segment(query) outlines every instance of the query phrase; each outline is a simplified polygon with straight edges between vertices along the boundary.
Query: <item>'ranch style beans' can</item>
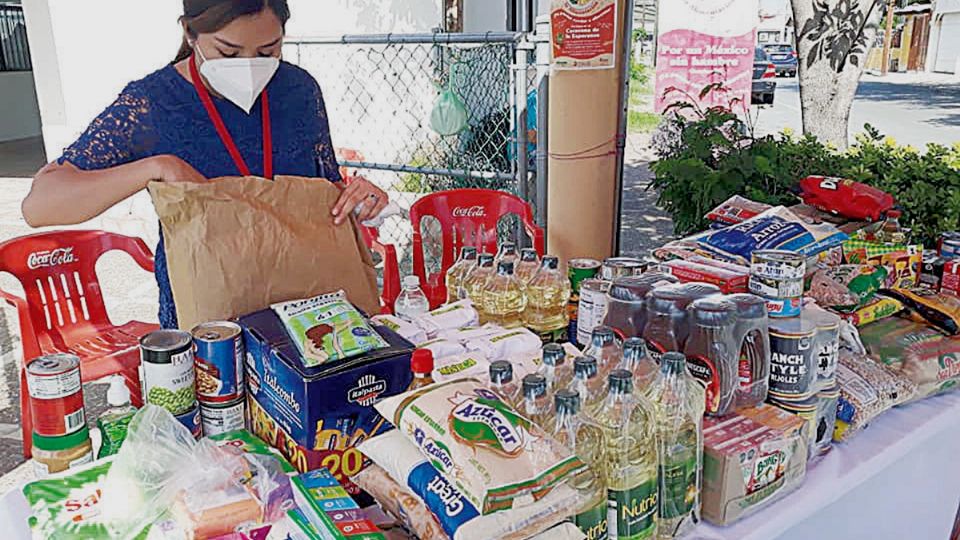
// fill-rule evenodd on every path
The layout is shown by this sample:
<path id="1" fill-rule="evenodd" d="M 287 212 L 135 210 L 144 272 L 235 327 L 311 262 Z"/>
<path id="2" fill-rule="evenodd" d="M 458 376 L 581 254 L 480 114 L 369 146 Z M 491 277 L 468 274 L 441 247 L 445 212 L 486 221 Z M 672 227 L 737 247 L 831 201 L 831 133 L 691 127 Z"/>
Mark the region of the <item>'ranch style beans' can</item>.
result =
<path id="1" fill-rule="evenodd" d="M 817 345 L 815 341 L 817 330 L 816 324 L 806 319 L 795 318 L 778 321 L 770 321 L 769 334 L 771 355 L 769 385 L 769 397 L 779 402 L 801 402 L 810 398 L 817 392 Z"/>
<path id="2" fill-rule="evenodd" d="M 218 404 L 200 404 L 200 410 L 203 434 L 208 437 L 245 428 L 246 414 L 245 400 L 241 398 L 240 400 L 230 403 Z"/>
<path id="3" fill-rule="evenodd" d="M 86 426 L 79 357 L 68 354 L 52 354 L 34 359 L 26 367 L 27 390 L 31 399 L 30 407 L 34 433 L 43 437 L 61 437 L 78 431 Z"/>
<path id="4" fill-rule="evenodd" d="M 806 266 L 804 256 L 793 252 L 780 250 L 757 250 L 752 256 L 748 289 L 750 293 L 760 296 L 767 300 L 769 316 L 784 318 L 795 317 L 800 315 Z"/>
<path id="5" fill-rule="evenodd" d="M 163 407 L 176 416 L 186 413 L 196 408 L 195 373 L 193 343 L 191 334 L 177 330 L 158 330 L 143 336 L 140 340 L 141 357 L 140 374 L 143 397 L 143 402 Z"/>
<path id="6" fill-rule="evenodd" d="M 234 323 L 225 321 L 200 324 L 191 331 L 195 347 L 196 391 L 198 400 L 203 404 L 222 403 L 231 403 L 242 399 L 244 395 L 244 349 L 240 326 Z"/>

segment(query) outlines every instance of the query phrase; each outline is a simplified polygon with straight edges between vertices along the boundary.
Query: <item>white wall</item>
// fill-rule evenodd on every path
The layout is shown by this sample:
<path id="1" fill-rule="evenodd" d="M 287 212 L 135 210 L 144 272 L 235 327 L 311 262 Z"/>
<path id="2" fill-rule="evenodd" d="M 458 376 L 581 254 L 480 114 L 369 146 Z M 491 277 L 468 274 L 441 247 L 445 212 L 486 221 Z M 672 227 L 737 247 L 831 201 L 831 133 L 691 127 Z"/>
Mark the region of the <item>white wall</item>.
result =
<path id="1" fill-rule="evenodd" d="M 38 136 L 40 132 L 40 120 L 32 72 L 0 72 L 0 129 L 0 141 L 5 141 Z"/>
<path id="2" fill-rule="evenodd" d="M 505 0 L 463 0 L 463 10 L 464 32 L 506 31 L 506 26 L 507 12 Z"/>

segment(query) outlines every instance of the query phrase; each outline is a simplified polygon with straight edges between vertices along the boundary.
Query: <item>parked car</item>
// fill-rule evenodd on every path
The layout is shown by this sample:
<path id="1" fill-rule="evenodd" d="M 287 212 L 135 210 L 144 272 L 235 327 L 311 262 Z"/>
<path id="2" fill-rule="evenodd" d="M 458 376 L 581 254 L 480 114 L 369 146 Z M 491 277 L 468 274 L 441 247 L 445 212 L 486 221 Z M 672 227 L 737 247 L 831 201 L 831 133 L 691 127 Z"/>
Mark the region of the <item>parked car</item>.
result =
<path id="1" fill-rule="evenodd" d="M 751 104 L 765 104 L 772 105 L 774 102 L 774 97 L 777 84 L 776 79 L 776 69 L 774 64 L 770 60 L 766 52 L 760 47 L 756 47 L 755 53 L 752 86 Z"/>
<path id="2" fill-rule="evenodd" d="M 776 74 L 779 76 L 793 77 L 797 75 L 798 65 L 798 53 L 792 45 L 783 43 L 776 44 L 764 44 L 763 48 L 776 68 Z"/>

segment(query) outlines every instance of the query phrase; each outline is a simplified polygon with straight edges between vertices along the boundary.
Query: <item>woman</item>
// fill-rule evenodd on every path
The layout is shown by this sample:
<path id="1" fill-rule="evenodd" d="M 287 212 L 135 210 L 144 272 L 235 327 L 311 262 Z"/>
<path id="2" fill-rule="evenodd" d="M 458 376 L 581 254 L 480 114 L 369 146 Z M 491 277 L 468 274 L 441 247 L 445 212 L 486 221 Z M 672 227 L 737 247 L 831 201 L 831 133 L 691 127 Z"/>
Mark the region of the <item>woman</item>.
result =
<path id="1" fill-rule="evenodd" d="M 290 16 L 287 0 L 183 0 L 184 44 L 173 63 L 127 86 L 114 103 L 98 116 L 77 141 L 67 148 L 61 158 L 40 170 L 22 207 L 24 218 L 32 226 L 64 225 L 85 222 L 146 187 L 149 181 L 202 182 L 210 178 L 251 174 L 271 178 L 275 175 L 319 176 L 338 183 L 341 179 L 329 132 L 324 102 L 317 82 L 301 68 L 279 61 L 285 24 Z M 333 210 L 335 224 L 342 224 L 350 213 L 363 202 L 358 218 L 364 220 L 374 217 L 388 204 L 387 194 L 366 180 L 359 179 L 344 190 Z M 159 319 L 163 328 L 177 327 L 176 312 L 170 287 L 162 238 L 156 252 L 156 276 L 160 293 Z"/>

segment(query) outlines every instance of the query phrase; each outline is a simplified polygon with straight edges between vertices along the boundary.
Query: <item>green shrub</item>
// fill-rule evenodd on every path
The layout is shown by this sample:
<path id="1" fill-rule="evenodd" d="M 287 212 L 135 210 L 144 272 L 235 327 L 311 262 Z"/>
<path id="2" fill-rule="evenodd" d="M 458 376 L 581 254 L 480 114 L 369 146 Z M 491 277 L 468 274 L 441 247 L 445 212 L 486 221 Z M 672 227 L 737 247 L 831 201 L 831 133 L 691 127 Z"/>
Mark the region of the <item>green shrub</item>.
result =
<path id="1" fill-rule="evenodd" d="M 960 229 L 960 142 L 948 147 L 930 143 L 924 153 L 908 146 L 901 146 L 869 125 L 847 151 L 840 151 L 809 136 L 795 136 L 788 131 L 781 134 L 755 137 L 742 119 L 720 107 L 701 111 L 688 105 L 676 108 L 692 118 L 670 114 L 654 136 L 653 144 L 659 158 L 650 165 L 655 177 L 650 184 L 659 190 L 658 204 L 672 215 L 676 234 L 687 234 L 704 229 L 708 224 L 703 215 L 732 195 L 741 195 L 760 202 L 789 205 L 798 201 L 793 191 L 799 180 L 809 175 L 825 175 L 849 178 L 880 188 L 892 194 L 904 211 L 902 222 L 913 229 L 913 239 L 932 245 L 940 232 Z"/>

